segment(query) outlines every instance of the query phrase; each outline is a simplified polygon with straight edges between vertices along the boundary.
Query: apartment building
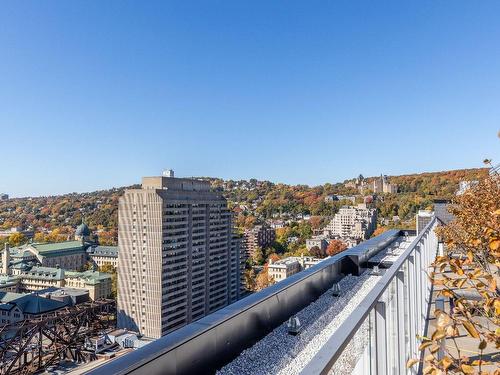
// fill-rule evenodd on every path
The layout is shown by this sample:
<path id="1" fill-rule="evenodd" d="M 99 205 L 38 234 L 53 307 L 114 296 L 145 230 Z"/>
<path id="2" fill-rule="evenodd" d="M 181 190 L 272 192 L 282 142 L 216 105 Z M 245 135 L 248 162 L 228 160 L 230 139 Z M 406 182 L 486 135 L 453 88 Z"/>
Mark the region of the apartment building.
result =
<path id="1" fill-rule="evenodd" d="M 270 259 L 268 266 L 268 275 L 276 282 L 281 281 L 292 275 L 308 268 L 320 262 L 321 259 L 312 257 L 304 256 L 299 257 L 290 257 L 279 260 L 274 262 Z"/>
<path id="2" fill-rule="evenodd" d="M 325 228 L 325 233 L 333 237 L 350 238 L 357 240 L 363 240 L 369 238 L 375 229 L 377 220 L 376 209 L 367 207 L 367 204 L 359 204 L 356 206 L 344 206 L 339 209 L 339 211 Z"/>
<path id="3" fill-rule="evenodd" d="M 275 229 L 272 228 L 265 225 L 258 225 L 253 228 L 246 230 L 244 234 L 244 241 L 246 250 L 248 256 L 252 256 L 256 250 L 260 248 L 264 248 L 270 245 L 275 241 L 276 235 Z"/>
<path id="4" fill-rule="evenodd" d="M 238 300 L 242 287 L 242 275 L 244 264 L 244 251 L 239 239 L 234 234 L 231 214 L 227 207 L 227 202 L 220 191 L 212 190 L 208 181 L 174 177 L 173 171 L 169 171 L 162 176 L 142 178 L 142 188 L 127 190 L 119 202 L 118 301 L 118 326 L 139 332 L 148 337 L 157 338 Z"/>

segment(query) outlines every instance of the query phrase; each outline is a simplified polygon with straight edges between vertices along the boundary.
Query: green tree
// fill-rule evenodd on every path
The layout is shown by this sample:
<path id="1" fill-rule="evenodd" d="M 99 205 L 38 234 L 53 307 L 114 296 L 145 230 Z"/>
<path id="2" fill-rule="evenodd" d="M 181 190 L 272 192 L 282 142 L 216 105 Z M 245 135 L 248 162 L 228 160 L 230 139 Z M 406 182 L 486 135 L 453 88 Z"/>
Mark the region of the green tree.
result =
<path id="1" fill-rule="evenodd" d="M 23 244 L 27 242 L 27 238 L 26 237 L 23 233 L 17 232 L 10 235 L 9 238 L 8 243 L 9 241 L 10 246 L 18 246 Z"/>

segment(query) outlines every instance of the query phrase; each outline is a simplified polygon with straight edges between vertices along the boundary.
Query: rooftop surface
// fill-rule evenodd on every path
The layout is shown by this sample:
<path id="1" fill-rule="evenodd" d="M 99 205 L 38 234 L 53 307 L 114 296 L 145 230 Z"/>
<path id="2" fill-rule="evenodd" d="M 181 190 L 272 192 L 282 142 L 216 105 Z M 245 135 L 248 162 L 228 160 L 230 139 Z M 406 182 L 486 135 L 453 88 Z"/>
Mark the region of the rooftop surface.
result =
<path id="1" fill-rule="evenodd" d="M 286 375 L 299 374 L 308 362 L 313 358 L 341 324 L 345 321 L 378 281 L 380 276 L 372 275 L 369 269 L 359 276 L 346 276 L 339 283 L 341 290 L 341 296 L 333 297 L 330 290 L 326 292 L 315 301 L 296 314 L 302 325 L 302 330 L 299 335 L 293 336 L 288 333 L 286 321 L 250 348 L 245 350 L 234 360 L 218 371 L 218 375 L 243 374 L 255 375 L 266 374 L 281 374 Z M 337 361 L 334 374 L 350 374 L 356 364 L 358 358 L 364 348 L 363 340 L 353 340 L 354 344 L 344 352 L 348 353 Z M 389 261 L 385 258 L 397 259 L 409 245 L 414 237 L 400 237 L 396 242 L 379 253 L 376 257 L 381 260 Z"/>
<path id="2" fill-rule="evenodd" d="M 49 243 L 29 243 L 25 245 L 17 247 L 12 249 L 12 252 L 21 254 L 29 248 L 33 248 L 37 250 L 40 254 L 45 255 L 45 253 L 73 250 L 81 249 L 85 248 L 81 241 L 63 241 L 65 242 Z"/>
<path id="3" fill-rule="evenodd" d="M 113 257 L 117 257 L 118 255 L 118 246 L 100 246 L 100 245 L 96 247 L 91 249 L 91 255 L 106 256 Z"/>
<path id="4" fill-rule="evenodd" d="M 24 294 L 5 292 L 0 292 L 0 301 L 2 305 L 15 305 L 19 307 L 24 314 L 29 314 L 36 315 L 49 312 L 54 311 L 66 306 L 66 303 L 58 301 L 48 299 L 32 294 Z"/>

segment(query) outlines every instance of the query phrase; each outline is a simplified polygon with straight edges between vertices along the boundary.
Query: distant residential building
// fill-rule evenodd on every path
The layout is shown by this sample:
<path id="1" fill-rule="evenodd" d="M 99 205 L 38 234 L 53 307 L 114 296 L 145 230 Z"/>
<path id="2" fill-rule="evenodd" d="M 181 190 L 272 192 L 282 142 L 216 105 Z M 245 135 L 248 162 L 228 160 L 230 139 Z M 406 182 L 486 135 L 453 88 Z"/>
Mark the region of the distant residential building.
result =
<path id="1" fill-rule="evenodd" d="M 325 234 L 343 239 L 351 238 L 358 240 L 363 240 L 369 238 L 375 229 L 377 218 L 376 209 L 367 207 L 367 204 L 360 204 L 357 206 L 344 206 L 339 209 L 339 211 L 325 228 Z"/>
<path id="2" fill-rule="evenodd" d="M 423 231 L 423 230 L 427 225 L 434 217 L 434 212 L 430 211 L 423 210 L 419 210 L 416 216 L 416 223 L 417 235 Z"/>
<path id="3" fill-rule="evenodd" d="M 321 259 L 310 257 L 300 256 L 302 257 L 290 257 L 286 258 L 273 262 L 270 259 L 268 266 L 268 274 L 275 282 L 279 282 L 296 273 L 306 269 L 320 262 Z"/>
<path id="4" fill-rule="evenodd" d="M 350 201 L 354 204 L 356 200 L 356 197 L 352 195 L 337 195 L 333 194 L 331 195 L 327 195 L 324 200 L 328 203 L 328 202 L 341 201 L 343 200 Z"/>
<path id="5" fill-rule="evenodd" d="M 173 177 L 173 172 L 162 176 L 143 178 L 141 189 L 128 189 L 119 201 L 118 216 L 119 249 L 118 258 L 118 285 L 117 314 L 119 327 L 139 332 L 150 338 L 157 338 L 215 311 L 237 300 L 243 288 L 242 275 L 244 268 L 244 258 L 243 249 L 233 231 L 233 218 L 221 191 L 212 189 L 209 181 Z"/>
<path id="6" fill-rule="evenodd" d="M 253 228 L 246 230 L 244 234 L 244 241 L 246 250 L 248 256 L 252 256 L 258 248 L 263 248 L 270 246 L 274 242 L 276 237 L 276 233 L 274 229 L 269 227 L 265 225 L 258 225 Z"/>
<path id="7" fill-rule="evenodd" d="M 96 267 L 101 267 L 107 265 L 117 268 L 118 264 L 118 246 L 103 246 L 97 245 L 99 246 L 92 247 L 88 249 L 88 256 L 90 260 L 94 265 Z"/>
<path id="8" fill-rule="evenodd" d="M 0 291 L 0 324 L 11 324 L 52 312 L 56 311 L 68 305 L 67 304 L 59 301 L 43 298 L 39 296 L 31 294 L 23 294 Z"/>
<path id="9" fill-rule="evenodd" d="M 277 229 L 285 227 L 285 222 L 282 220 L 273 220 L 268 223 L 271 229 Z"/>
<path id="10" fill-rule="evenodd" d="M 4 193 L 0 193 L 0 201 L 7 200 L 9 199 L 9 195 Z"/>
<path id="11" fill-rule="evenodd" d="M 318 235 L 306 240 L 306 246 L 307 250 L 311 250 L 314 247 L 318 247 L 320 250 L 325 251 L 328 245 L 328 243 L 327 239 L 325 235 Z"/>
<path id="12" fill-rule="evenodd" d="M 471 188 L 477 185 L 480 182 L 477 180 L 473 180 L 469 181 L 460 181 L 459 184 L 459 188 L 457 192 L 456 191 L 456 195 L 461 195 Z"/>
<path id="13" fill-rule="evenodd" d="M 8 237 L 14 234 L 19 233 L 26 237 L 28 239 L 33 238 L 35 232 L 31 229 L 23 229 L 20 227 L 13 227 L 7 230 L 0 230 L 0 237 Z"/>

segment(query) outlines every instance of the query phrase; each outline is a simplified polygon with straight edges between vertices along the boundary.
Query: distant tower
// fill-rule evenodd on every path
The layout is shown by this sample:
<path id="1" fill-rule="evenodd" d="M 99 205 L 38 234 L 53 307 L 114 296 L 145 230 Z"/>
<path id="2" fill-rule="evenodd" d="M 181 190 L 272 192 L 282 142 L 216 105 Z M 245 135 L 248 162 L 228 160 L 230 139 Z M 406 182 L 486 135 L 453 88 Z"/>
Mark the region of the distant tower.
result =
<path id="1" fill-rule="evenodd" d="M 85 241 L 90 241 L 91 239 L 91 232 L 87 225 L 85 224 L 83 220 L 82 221 L 82 222 L 77 228 L 75 232 L 75 240 L 84 242 Z"/>
<path id="2" fill-rule="evenodd" d="M 6 243 L 4 249 L 4 251 L 2 255 L 2 274 L 7 275 L 8 275 L 10 270 L 9 266 L 10 262 L 10 249 L 9 244 Z"/>
<path id="3" fill-rule="evenodd" d="M 165 177 L 171 177 L 171 178 L 175 177 L 174 174 L 174 170 L 170 169 L 166 170 L 164 170 L 162 174 L 164 178 Z"/>
<path id="4" fill-rule="evenodd" d="M 225 198 L 220 191 L 212 190 L 210 182 L 193 179 L 173 178 L 173 171 L 166 171 L 160 176 L 142 178 L 142 187 L 138 189 L 128 189 L 120 198 L 118 208 L 118 268 L 117 327 L 137 331 L 148 337 L 158 338 L 236 301 L 239 297 L 244 266 L 243 250 L 237 238 L 233 236 L 233 219 Z"/>

